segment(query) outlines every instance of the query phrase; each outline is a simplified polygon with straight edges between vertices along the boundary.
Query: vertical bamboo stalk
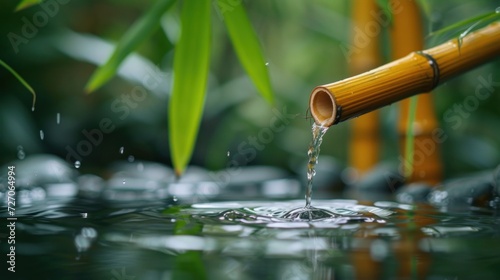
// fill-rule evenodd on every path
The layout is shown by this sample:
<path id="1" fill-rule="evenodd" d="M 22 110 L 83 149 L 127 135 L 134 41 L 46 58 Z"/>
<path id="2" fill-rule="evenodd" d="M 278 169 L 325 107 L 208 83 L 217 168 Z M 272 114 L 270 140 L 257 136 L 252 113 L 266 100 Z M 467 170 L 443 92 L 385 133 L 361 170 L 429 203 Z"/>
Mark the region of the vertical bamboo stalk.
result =
<path id="1" fill-rule="evenodd" d="M 349 71 L 351 76 L 359 74 L 374 68 L 380 66 L 379 33 L 374 36 L 368 36 L 365 31 L 372 24 L 381 25 L 373 18 L 373 14 L 378 14 L 379 9 L 376 0 L 355 0 L 350 2 L 352 3 L 352 12 L 351 45 L 355 47 L 357 51 L 353 52 L 350 58 Z M 379 115 L 378 111 L 374 111 L 353 120 L 351 124 L 351 139 L 349 149 L 349 166 L 353 167 L 361 176 L 368 171 L 372 169 L 379 159 L 380 140 L 379 139 Z M 356 30 L 360 31 L 364 36 L 364 41 L 362 46 L 357 46 L 361 43 L 356 41 L 360 35 Z M 383 27 L 379 27 L 378 31 Z"/>
<path id="2" fill-rule="evenodd" d="M 379 8 L 376 0 L 353 0 L 351 3 L 351 20 L 352 24 L 351 31 L 351 45 L 355 47 L 357 51 L 351 54 L 349 64 L 349 73 L 351 77 L 377 67 L 381 64 L 379 44 L 380 43 L 379 34 L 369 34 L 374 36 L 369 36 L 363 31 L 371 24 L 379 25 L 373 18 L 372 14 L 377 14 Z M 351 130 L 351 138 L 349 144 L 349 166 L 355 169 L 357 173 L 355 177 L 359 178 L 372 169 L 377 163 L 379 159 L 380 140 L 379 135 L 379 111 L 376 110 L 352 120 L 350 128 Z M 379 278 L 381 275 L 381 268 L 378 262 L 371 257 L 370 251 L 363 248 L 354 248 L 351 254 L 351 259 L 354 265 L 355 274 L 357 279 Z M 362 34 L 364 38 L 364 44 L 360 45 L 359 38 Z M 368 240 L 364 236 L 362 240 Z M 370 237 L 370 243 L 374 240 Z M 382 29 L 380 25 L 378 31 Z"/>
<path id="3" fill-rule="evenodd" d="M 401 151 L 403 155 L 401 163 L 405 169 L 410 168 L 411 172 L 408 178 L 406 178 L 407 182 L 412 182 L 419 181 L 431 184 L 436 184 L 441 181 L 442 173 L 442 165 L 440 156 L 438 143 L 433 140 L 433 131 L 437 128 L 438 124 L 433 107 L 432 97 L 428 92 L 411 98 L 417 98 L 417 103 L 415 119 L 412 124 L 414 133 L 413 158 L 413 164 L 409 165 L 409 159 L 405 158 L 406 132 L 407 134 L 410 99 L 401 100 L 399 108 L 400 110 L 400 116 L 398 122 L 398 129 L 400 136 Z M 423 48 L 423 37 L 421 16 L 417 4 L 412 0 L 392 0 L 393 7 L 396 3 L 400 6 L 397 13 L 394 13 L 392 25 L 390 30 L 391 34 L 391 46 L 393 59 L 399 59 L 411 52 L 419 50 Z"/>

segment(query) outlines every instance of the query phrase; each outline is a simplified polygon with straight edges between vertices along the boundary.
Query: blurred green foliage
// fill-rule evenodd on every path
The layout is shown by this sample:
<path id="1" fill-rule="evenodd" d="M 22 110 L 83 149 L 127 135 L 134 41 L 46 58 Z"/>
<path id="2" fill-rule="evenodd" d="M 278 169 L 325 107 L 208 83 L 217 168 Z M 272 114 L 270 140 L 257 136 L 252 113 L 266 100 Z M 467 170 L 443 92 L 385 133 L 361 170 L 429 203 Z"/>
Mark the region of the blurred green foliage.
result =
<path id="1" fill-rule="evenodd" d="M 72 161 L 71 150 L 78 152 L 78 145 L 99 128 L 103 119 L 110 119 L 113 129 L 110 133 L 103 132 L 98 145 L 91 145 L 91 150 L 86 156 L 81 153 L 82 167 L 89 171 L 102 172 L 102 168 L 115 160 L 126 160 L 127 156 L 170 164 L 168 124 L 165 116 L 168 106 L 176 44 L 180 33 L 180 5 L 174 5 L 160 21 L 160 28 L 154 31 L 149 39 L 142 42 L 117 72 L 117 76 L 99 90 L 99 94 L 84 95 L 84 87 L 97 65 L 103 65 L 118 41 L 155 1 L 127 0 L 90 1 L 50 0 L 44 3 L 56 3 L 57 9 L 48 10 L 41 3 L 16 12 L 17 1 L 3 1 L 0 5 L 1 24 L 0 29 L 0 58 L 24 77 L 38 93 L 36 110 L 31 112 L 31 96 L 18 92 L 27 90 L 6 70 L 0 67 L 0 163 L 16 158 L 18 147 L 22 146 L 27 155 L 42 152 L 56 154 Z M 261 44 L 273 86 L 276 103 L 271 107 L 261 98 L 256 97 L 256 89 L 240 64 L 237 53 L 217 10 L 211 15 L 212 36 L 209 73 L 204 112 L 191 164 L 217 169 L 237 165 L 274 165 L 303 172 L 300 168 L 306 160 L 306 149 L 311 136 L 311 121 L 307 116 L 309 94 L 315 86 L 346 78 L 348 59 L 342 49 L 349 45 L 350 1 L 273 1 L 243 1 L 247 15 Z M 495 167 L 500 161 L 500 113 L 497 108 L 500 101 L 500 62 L 495 60 L 441 86 L 434 91 L 437 115 L 448 138 L 442 147 L 447 176 L 453 176 L 464 172 Z M 494 0 L 458 1 L 419 1 L 425 3 L 426 35 L 462 20 L 493 11 L 498 7 Z M 396 105 L 382 108 L 383 160 L 397 160 Z M 331 155 L 345 162 L 349 135 L 349 121 L 332 128 L 323 141 L 322 155 Z M 285 129 L 264 135 L 277 111 L 295 115 L 284 123 Z M 263 137 L 251 160 L 238 151 L 240 145 Z M 486 90 L 491 93 L 485 101 L 477 99 L 477 106 L 471 102 L 477 92 Z M 138 85 L 148 90 L 140 94 L 134 91 Z M 217 1 L 211 1 L 212 9 L 216 9 Z M 43 141 L 39 135 L 41 129 L 45 134 Z M 60 123 L 56 122 L 56 114 L 60 114 Z M 383 50 L 390 51 L 384 41 Z M 118 151 L 124 146 L 124 154 Z"/>

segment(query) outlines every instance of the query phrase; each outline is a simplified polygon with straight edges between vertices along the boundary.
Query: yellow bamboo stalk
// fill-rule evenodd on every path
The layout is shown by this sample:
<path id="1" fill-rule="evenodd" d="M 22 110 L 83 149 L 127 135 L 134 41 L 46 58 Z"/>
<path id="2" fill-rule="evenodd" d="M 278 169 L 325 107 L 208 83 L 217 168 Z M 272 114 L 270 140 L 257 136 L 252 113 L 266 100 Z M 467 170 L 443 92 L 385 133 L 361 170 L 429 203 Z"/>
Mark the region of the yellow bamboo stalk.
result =
<path id="1" fill-rule="evenodd" d="M 412 148 L 415 152 L 412 161 L 412 166 L 409 166 L 409 159 L 406 158 L 405 152 L 407 135 L 410 99 L 402 100 L 399 104 L 399 110 L 398 129 L 400 137 L 401 154 L 403 159 L 402 164 L 404 169 L 408 169 L 412 172 L 406 179 L 407 184 L 415 181 L 426 182 L 433 185 L 441 182 L 442 176 L 442 165 L 440 154 L 439 143 L 433 140 L 433 132 L 438 126 L 438 124 L 433 107 L 433 101 L 430 93 L 425 93 L 415 97 L 417 101 L 415 118 L 412 124 L 414 133 L 414 143 Z M 393 59 L 399 59 L 408 53 L 422 49 L 424 45 L 421 15 L 418 7 L 415 1 L 402 1 L 398 0 L 396 4 L 399 4 L 398 13 L 394 13 L 392 24 L 390 29 L 391 41 L 391 49 Z M 420 149 L 421 143 L 433 143 L 432 150 L 426 150 L 424 154 Z M 396 1 L 391 1 L 394 7 Z"/>
<path id="2" fill-rule="evenodd" d="M 380 140 L 379 139 L 379 116 L 378 111 L 374 111 L 353 120 L 351 124 L 351 139 L 349 149 L 349 165 L 357 171 L 361 176 L 375 166 L 379 159 Z M 351 75 L 355 75 L 376 67 L 380 65 L 379 36 L 369 37 L 364 46 L 360 48 L 350 56 L 349 71 Z M 376 0 L 355 0 L 350 2 L 352 3 L 352 21 L 353 27 L 363 31 L 367 25 L 375 22 L 373 18 L 373 13 L 379 10 Z M 356 32 L 352 31 L 352 45 L 356 45 Z"/>
<path id="3" fill-rule="evenodd" d="M 419 52 L 413 52 L 404 57 L 367 72 L 337 82 L 316 87 L 311 94 L 309 104 L 312 115 L 316 122 L 325 126 L 329 126 L 359 116 L 413 95 L 431 90 L 441 83 L 453 77 L 468 71 L 480 65 L 489 61 L 494 57 L 500 54 L 500 22 L 495 22 L 464 37 L 460 46 L 457 38 L 430 49 Z"/>

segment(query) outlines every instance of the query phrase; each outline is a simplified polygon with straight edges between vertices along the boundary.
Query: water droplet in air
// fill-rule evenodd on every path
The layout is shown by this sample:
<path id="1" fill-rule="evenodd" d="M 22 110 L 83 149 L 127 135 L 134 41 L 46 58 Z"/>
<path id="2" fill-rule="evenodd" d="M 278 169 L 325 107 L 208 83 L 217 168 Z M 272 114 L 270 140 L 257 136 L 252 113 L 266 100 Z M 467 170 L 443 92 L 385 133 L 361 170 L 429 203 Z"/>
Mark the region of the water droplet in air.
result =
<path id="1" fill-rule="evenodd" d="M 83 218 L 87 218 L 88 214 L 89 213 L 81 213 L 81 214 Z"/>
<path id="2" fill-rule="evenodd" d="M 81 167 L 81 162 L 77 160 L 77 162 L 76 160 L 74 164 L 75 168 L 77 168 L 77 169 Z"/>
<path id="3" fill-rule="evenodd" d="M 227 157 L 230 157 L 230 151 L 227 151 Z"/>
<path id="4" fill-rule="evenodd" d="M 131 155 L 127 157 L 129 158 L 127 160 L 130 162 L 134 162 L 135 158 L 135 157 Z"/>
<path id="5" fill-rule="evenodd" d="M 57 113 L 56 118 L 57 125 L 58 124 L 60 124 L 60 113 Z"/>
<path id="6" fill-rule="evenodd" d="M 123 183 L 123 185 L 126 184 L 126 180 L 124 178 Z"/>
<path id="7" fill-rule="evenodd" d="M 267 62 L 266 61 L 265 66 L 268 66 L 269 64 L 269 62 Z"/>
<path id="8" fill-rule="evenodd" d="M 23 148 L 20 144 L 17 148 L 18 151 L 17 154 L 18 159 L 23 160 L 25 157 L 26 156 Z"/>
<path id="9" fill-rule="evenodd" d="M 44 140 L 44 134 L 43 130 L 40 130 L 40 136 L 41 140 Z"/>
<path id="10" fill-rule="evenodd" d="M 34 104 L 31 109 L 32 111 L 33 113 L 35 109 L 35 108 Z"/>
<path id="11" fill-rule="evenodd" d="M 124 149 L 123 145 L 122 148 L 121 146 L 119 150 L 120 154 L 123 154 L 124 150 Z"/>

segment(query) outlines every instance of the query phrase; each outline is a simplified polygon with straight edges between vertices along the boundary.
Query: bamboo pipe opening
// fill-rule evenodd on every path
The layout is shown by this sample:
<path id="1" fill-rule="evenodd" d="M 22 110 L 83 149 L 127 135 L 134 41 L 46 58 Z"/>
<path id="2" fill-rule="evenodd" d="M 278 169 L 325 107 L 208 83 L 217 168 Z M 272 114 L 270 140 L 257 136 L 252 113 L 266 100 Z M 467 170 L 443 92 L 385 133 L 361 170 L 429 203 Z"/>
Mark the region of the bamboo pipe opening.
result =
<path id="1" fill-rule="evenodd" d="M 326 88 L 318 87 L 311 93 L 310 99 L 310 105 L 311 113 L 316 123 L 320 124 L 324 126 L 330 126 L 334 124 L 336 118 L 337 106 L 333 96 Z"/>
<path id="2" fill-rule="evenodd" d="M 311 113 L 316 123 L 328 126 L 359 116 L 413 95 L 424 92 L 428 92 L 439 84 L 489 61 L 493 58 L 500 55 L 500 22 L 495 22 L 464 37 L 460 45 L 458 39 L 454 39 L 430 49 L 422 51 L 413 52 L 406 56 L 361 74 L 332 83 L 316 87 L 310 95 L 309 105 Z"/>

